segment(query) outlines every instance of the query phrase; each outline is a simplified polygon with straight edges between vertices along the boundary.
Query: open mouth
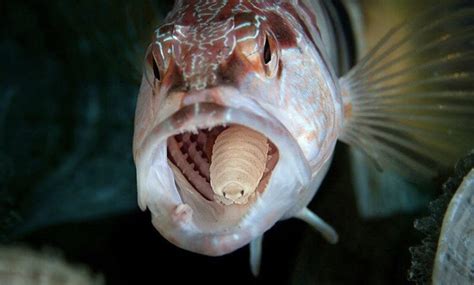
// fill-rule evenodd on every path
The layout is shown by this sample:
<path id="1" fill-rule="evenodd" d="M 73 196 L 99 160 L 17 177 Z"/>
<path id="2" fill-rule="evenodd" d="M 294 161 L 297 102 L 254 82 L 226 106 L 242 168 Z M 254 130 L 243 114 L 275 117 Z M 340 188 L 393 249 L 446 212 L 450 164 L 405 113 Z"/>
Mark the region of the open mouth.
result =
<path id="1" fill-rule="evenodd" d="M 173 171 L 178 171 L 197 192 L 205 199 L 209 201 L 215 201 L 225 205 L 238 204 L 246 204 L 249 198 L 259 193 L 263 193 L 279 158 L 278 148 L 264 135 L 241 125 L 233 124 L 228 126 L 216 126 L 209 129 L 199 129 L 195 132 L 186 132 L 169 137 L 167 141 L 167 147 L 168 163 L 172 164 Z"/>

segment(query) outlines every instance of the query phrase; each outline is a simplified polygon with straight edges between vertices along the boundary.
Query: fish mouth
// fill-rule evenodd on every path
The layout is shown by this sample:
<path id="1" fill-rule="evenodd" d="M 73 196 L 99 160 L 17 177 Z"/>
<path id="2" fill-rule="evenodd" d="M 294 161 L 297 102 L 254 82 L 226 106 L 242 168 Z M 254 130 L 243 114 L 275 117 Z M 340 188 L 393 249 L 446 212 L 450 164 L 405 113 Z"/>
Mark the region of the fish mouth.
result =
<path id="1" fill-rule="evenodd" d="M 138 192 L 138 200 L 141 210 L 150 209 L 154 226 L 169 241 L 182 248 L 199 253 L 213 256 L 229 253 L 246 244 L 263 233 L 281 218 L 292 206 L 291 202 L 301 189 L 301 185 L 308 185 L 311 180 L 310 166 L 298 144 L 281 122 L 270 115 L 264 109 L 249 102 L 244 102 L 246 107 L 233 106 L 204 102 L 195 102 L 183 107 L 156 125 L 139 147 L 136 159 Z M 267 159 L 264 164 L 265 170 L 258 182 L 255 192 L 243 203 L 221 203 L 212 188 L 212 177 L 211 169 L 213 149 L 216 140 L 224 131 L 236 126 L 242 126 L 256 131 L 268 141 Z"/>
<path id="2" fill-rule="evenodd" d="M 243 126 L 232 124 L 228 126 L 219 125 L 206 129 L 199 129 L 193 132 L 189 131 L 172 136 L 167 139 L 167 152 L 168 162 L 174 173 L 181 176 L 190 184 L 194 191 L 197 191 L 205 200 L 219 202 L 225 205 L 238 204 L 247 204 L 255 199 L 233 199 L 226 197 L 226 192 L 222 193 L 222 196 L 217 195 L 213 187 L 217 183 L 211 183 L 211 179 L 217 180 L 215 172 L 222 172 L 226 170 L 221 167 L 226 167 L 225 162 L 221 162 L 220 166 L 211 168 L 211 164 L 215 164 L 219 157 L 213 159 L 213 154 L 216 144 L 216 139 L 230 130 L 238 128 L 246 131 Z M 264 192 L 270 178 L 273 170 L 278 162 L 279 154 L 278 148 L 269 139 L 262 135 L 265 139 L 267 146 L 265 155 L 263 156 L 265 161 L 260 163 L 264 166 L 256 187 L 248 196 L 251 198 L 255 195 L 259 195 Z M 241 178 L 246 178 L 245 172 L 253 171 L 255 167 L 249 164 L 256 160 L 253 153 L 246 152 L 241 150 L 230 142 L 224 145 L 220 153 L 227 151 L 232 153 L 225 153 L 229 160 L 243 159 L 243 170 L 238 168 L 241 165 L 231 165 L 231 171 L 239 172 Z M 241 140 L 233 142 L 235 144 L 245 144 L 245 135 Z M 249 181 L 241 181 L 245 184 Z M 230 160 L 227 164 L 232 164 Z M 243 191 L 240 196 L 244 195 Z M 178 185 L 181 183 L 177 181 Z"/>

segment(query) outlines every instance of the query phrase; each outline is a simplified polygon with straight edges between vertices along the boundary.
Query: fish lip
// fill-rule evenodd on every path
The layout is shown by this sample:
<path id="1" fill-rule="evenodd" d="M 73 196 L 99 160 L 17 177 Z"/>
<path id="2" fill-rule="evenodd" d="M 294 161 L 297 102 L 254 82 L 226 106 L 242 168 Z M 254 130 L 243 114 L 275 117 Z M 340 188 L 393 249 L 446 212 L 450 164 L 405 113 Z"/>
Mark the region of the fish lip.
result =
<path id="1" fill-rule="evenodd" d="M 222 105 L 212 102 L 198 102 L 184 106 L 157 125 L 150 133 L 139 148 L 146 151 L 140 154 L 140 156 L 150 156 L 154 146 L 159 142 L 165 142 L 168 137 L 186 132 L 195 132 L 199 129 L 204 129 L 222 125 L 238 124 L 243 125 L 260 132 L 273 142 L 280 148 L 292 149 L 294 156 L 304 157 L 304 154 L 296 141 L 291 134 L 281 122 L 270 114 L 262 109 L 260 113 Z M 308 183 L 311 179 L 311 172 L 308 160 L 299 161 L 304 165 L 301 169 L 305 169 L 297 179 L 302 183 Z"/>
<path id="2" fill-rule="evenodd" d="M 166 142 L 168 137 L 188 131 L 196 131 L 203 128 L 209 128 L 219 125 L 240 124 L 262 132 L 266 136 L 279 148 L 291 151 L 295 157 L 304 158 L 304 154 L 298 144 L 281 122 L 262 109 L 256 112 L 239 108 L 221 105 L 214 102 L 195 102 L 183 107 L 157 125 L 149 134 L 140 147 L 142 151 L 137 162 L 137 181 L 139 189 L 139 205 L 142 210 L 149 208 L 152 213 L 153 223 L 156 229 L 171 242 L 180 247 L 191 251 L 212 256 L 225 254 L 233 251 L 245 245 L 268 229 L 282 217 L 287 209 L 282 206 L 275 209 L 268 209 L 260 202 L 265 196 L 267 191 L 253 204 L 247 216 L 234 227 L 223 232 L 205 232 L 190 219 L 186 218 L 177 220 L 170 217 L 177 207 L 184 204 L 181 196 L 175 185 L 175 178 L 168 164 L 160 166 L 160 171 L 168 171 L 168 175 L 161 175 L 161 181 L 156 181 L 162 190 L 167 187 L 172 189 L 158 191 L 150 188 L 150 172 L 157 160 L 166 161 Z M 294 169 L 299 169 L 296 173 L 297 179 L 301 185 L 308 185 L 311 180 L 311 171 L 308 161 L 304 159 L 296 160 L 283 154 L 279 161 L 295 164 L 285 166 Z M 259 210 L 268 222 L 256 224 L 247 220 L 254 219 Z M 275 172 L 280 168 L 278 163 L 275 168 Z"/>

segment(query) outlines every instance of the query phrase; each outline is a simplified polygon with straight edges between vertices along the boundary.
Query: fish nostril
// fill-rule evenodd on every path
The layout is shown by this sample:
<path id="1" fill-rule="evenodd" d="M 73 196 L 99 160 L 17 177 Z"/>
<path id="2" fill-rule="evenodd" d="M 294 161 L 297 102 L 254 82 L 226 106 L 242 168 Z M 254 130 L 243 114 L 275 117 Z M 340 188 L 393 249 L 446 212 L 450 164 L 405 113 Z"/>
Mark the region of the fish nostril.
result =
<path id="1" fill-rule="evenodd" d="M 240 193 L 241 196 L 245 195 L 244 194 L 244 190 L 241 190 Z"/>

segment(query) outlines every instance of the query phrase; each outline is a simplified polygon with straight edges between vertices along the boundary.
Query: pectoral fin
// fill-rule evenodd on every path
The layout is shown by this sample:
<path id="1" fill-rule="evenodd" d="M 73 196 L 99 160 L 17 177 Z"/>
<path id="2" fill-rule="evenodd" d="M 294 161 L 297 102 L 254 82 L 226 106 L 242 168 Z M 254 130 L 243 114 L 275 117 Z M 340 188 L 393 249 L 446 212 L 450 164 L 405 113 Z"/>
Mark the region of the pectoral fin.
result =
<path id="1" fill-rule="evenodd" d="M 346 75 L 340 79 L 345 111 L 344 131 L 341 136 L 341 140 L 364 151 L 380 169 L 390 169 L 414 181 L 424 181 L 450 169 L 454 162 L 471 149 L 474 136 L 474 1 L 454 1 L 454 4 L 435 6 L 391 29 L 373 49 Z"/>
<path id="2" fill-rule="evenodd" d="M 338 234 L 333 228 L 317 215 L 310 210 L 306 206 L 294 217 L 304 221 L 314 228 L 316 231 L 320 232 L 323 236 L 329 243 L 334 244 L 338 242 Z"/>
<path id="3" fill-rule="evenodd" d="M 259 275 L 261 262 L 262 252 L 262 250 L 263 234 L 255 239 L 250 243 L 250 265 L 252 274 L 256 277 Z"/>

